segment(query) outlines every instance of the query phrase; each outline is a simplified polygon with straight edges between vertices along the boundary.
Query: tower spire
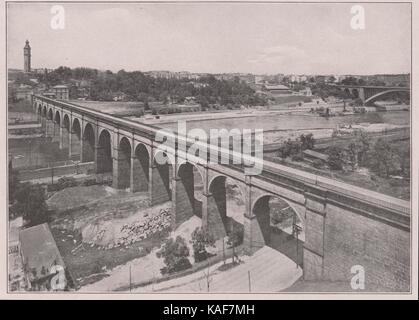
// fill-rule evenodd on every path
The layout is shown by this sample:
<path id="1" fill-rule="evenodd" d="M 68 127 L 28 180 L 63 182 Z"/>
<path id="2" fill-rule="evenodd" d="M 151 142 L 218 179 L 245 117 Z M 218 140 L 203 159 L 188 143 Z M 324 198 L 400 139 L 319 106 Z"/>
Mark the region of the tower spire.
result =
<path id="1" fill-rule="evenodd" d="M 24 50 L 24 72 L 31 72 L 31 48 L 28 40 L 26 40 Z"/>

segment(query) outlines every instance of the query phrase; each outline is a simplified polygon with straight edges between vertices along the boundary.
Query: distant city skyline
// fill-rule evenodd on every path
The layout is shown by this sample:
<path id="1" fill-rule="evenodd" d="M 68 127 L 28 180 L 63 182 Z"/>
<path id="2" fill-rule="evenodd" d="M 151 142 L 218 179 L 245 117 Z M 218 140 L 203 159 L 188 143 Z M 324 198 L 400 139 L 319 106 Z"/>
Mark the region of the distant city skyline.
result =
<path id="1" fill-rule="evenodd" d="M 219 73 L 356 75 L 395 74 L 410 73 L 411 46 L 410 3 L 364 4 L 366 25 L 365 30 L 352 30 L 350 26 L 352 4 L 296 4 L 214 3 L 96 4 L 61 4 L 65 10 L 65 29 L 53 30 L 50 26 L 52 4 L 8 3 L 8 68 L 23 69 L 23 47 L 28 39 L 32 48 L 32 68 L 56 68 L 60 66 L 95 68 L 101 70 L 152 71 L 165 70 L 175 72 L 185 71 L 193 73 Z"/>

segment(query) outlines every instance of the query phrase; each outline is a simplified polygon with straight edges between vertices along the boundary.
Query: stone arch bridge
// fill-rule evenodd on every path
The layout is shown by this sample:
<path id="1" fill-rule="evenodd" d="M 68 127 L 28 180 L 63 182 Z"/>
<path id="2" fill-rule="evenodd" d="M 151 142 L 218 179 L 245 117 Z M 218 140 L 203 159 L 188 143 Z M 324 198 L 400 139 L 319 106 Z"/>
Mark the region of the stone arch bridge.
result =
<path id="1" fill-rule="evenodd" d="M 233 179 L 241 191 L 244 207 L 244 236 L 243 245 L 250 254 L 266 243 L 265 231 L 269 224 L 269 216 L 265 217 L 268 200 L 273 197 L 286 201 L 294 210 L 302 222 L 305 234 L 303 253 L 304 279 L 350 281 L 352 265 L 361 265 L 368 270 L 368 281 L 383 284 L 383 278 L 389 287 L 403 290 L 409 286 L 410 264 L 410 203 L 405 201 L 267 161 L 263 161 L 263 172 L 258 175 L 247 175 L 241 166 L 235 165 L 212 164 L 205 159 L 188 157 L 176 148 L 167 150 L 168 164 L 161 165 L 155 160 L 159 154 L 155 137 L 158 128 L 85 108 L 72 103 L 50 99 L 36 94 L 33 98 L 33 107 L 48 135 L 56 137 L 60 142 L 60 148 L 68 149 L 69 157 L 78 159 L 82 162 L 94 162 L 96 173 L 112 172 L 114 188 L 129 188 L 131 192 L 144 191 L 148 193 L 151 205 L 172 201 L 172 222 L 175 227 L 197 212 L 202 216 L 202 226 L 218 237 L 224 236 L 226 232 L 224 223 L 226 215 L 226 178 Z M 201 179 L 202 187 L 201 203 L 197 204 L 193 196 L 195 179 Z"/>

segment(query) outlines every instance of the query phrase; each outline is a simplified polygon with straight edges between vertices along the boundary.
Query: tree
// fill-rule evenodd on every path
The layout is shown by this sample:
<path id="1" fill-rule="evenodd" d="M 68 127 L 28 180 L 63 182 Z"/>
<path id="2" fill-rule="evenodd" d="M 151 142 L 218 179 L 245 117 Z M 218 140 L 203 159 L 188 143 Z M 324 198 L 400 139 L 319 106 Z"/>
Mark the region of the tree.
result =
<path id="1" fill-rule="evenodd" d="M 370 139 L 368 135 L 365 131 L 361 130 L 358 131 L 355 131 L 355 143 L 357 151 L 357 164 L 362 165 L 360 166 L 365 165 L 367 154 L 370 149 Z"/>
<path id="2" fill-rule="evenodd" d="M 46 199 L 45 190 L 42 186 L 38 184 L 24 183 L 20 183 L 18 188 L 15 193 L 15 201 L 10 209 L 12 214 L 16 215 L 22 215 L 24 219 L 28 222 L 28 225 L 35 225 L 46 222 L 48 220 L 47 211 L 47 206 L 45 200 Z"/>
<path id="3" fill-rule="evenodd" d="M 380 176 L 389 177 L 389 175 L 401 168 L 400 161 L 400 157 L 396 149 L 391 146 L 388 142 L 380 138 L 376 142 L 370 155 L 370 168 L 374 171 Z"/>
<path id="4" fill-rule="evenodd" d="M 311 133 L 306 135 L 302 134 L 300 135 L 301 149 L 304 150 L 309 149 L 313 149 L 314 147 L 315 139 L 314 141 L 313 134 Z"/>
<path id="5" fill-rule="evenodd" d="M 19 172 L 13 169 L 12 168 L 10 164 L 9 167 L 9 174 L 8 179 L 9 185 L 8 183 L 9 188 L 8 193 L 9 191 L 9 204 L 13 204 L 15 202 L 16 194 L 19 189 L 20 183 L 21 185 L 19 178 L 18 173 Z"/>
<path id="6" fill-rule="evenodd" d="M 398 153 L 400 156 L 400 166 L 401 174 L 406 177 L 410 177 L 410 144 L 408 144 L 404 145 L 398 146 Z"/>
<path id="7" fill-rule="evenodd" d="M 358 78 L 358 84 L 361 85 L 365 85 L 366 83 L 364 79 L 360 78 L 359 80 Z"/>
<path id="8" fill-rule="evenodd" d="M 350 76 L 346 78 L 341 81 L 342 84 L 345 85 L 358 85 L 358 79 L 354 77 Z"/>
<path id="9" fill-rule="evenodd" d="M 201 227 L 202 228 L 197 228 L 193 231 L 191 239 L 191 242 L 193 246 L 195 262 L 199 262 L 204 260 L 208 258 L 209 254 L 208 255 L 207 248 L 210 247 L 215 247 L 215 240 L 212 234 L 210 233 L 206 230 Z"/>
<path id="10" fill-rule="evenodd" d="M 338 146 L 330 146 L 328 150 L 328 161 L 327 161 L 330 168 L 330 169 L 335 170 L 341 170 L 343 169 L 344 161 L 344 151 L 342 147 Z"/>
<path id="11" fill-rule="evenodd" d="M 290 156 L 301 153 L 302 149 L 302 145 L 300 140 L 297 139 L 295 140 L 288 139 L 279 149 L 279 156 L 283 158 L 284 159 Z"/>
<path id="12" fill-rule="evenodd" d="M 172 238 L 167 239 L 160 250 L 156 253 L 157 257 L 164 259 L 165 266 L 161 270 L 162 274 L 169 274 L 187 269 L 191 267 L 191 264 L 188 258 L 189 256 L 189 249 L 184 238 L 177 236 L 175 240 Z"/>
<path id="13" fill-rule="evenodd" d="M 233 228 L 228 234 L 227 244 L 232 247 L 233 251 L 232 258 L 232 262 L 234 265 L 236 256 L 235 248 L 242 243 L 243 239 L 243 230 L 238 228 Z"/>

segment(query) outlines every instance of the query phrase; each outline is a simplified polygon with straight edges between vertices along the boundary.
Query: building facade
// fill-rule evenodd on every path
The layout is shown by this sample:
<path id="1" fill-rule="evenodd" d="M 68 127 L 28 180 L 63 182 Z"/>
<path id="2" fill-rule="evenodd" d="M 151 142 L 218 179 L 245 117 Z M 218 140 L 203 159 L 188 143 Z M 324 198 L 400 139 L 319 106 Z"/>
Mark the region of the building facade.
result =
<path id="1" fill-rule="evenodd" d="M 53 87 L 52 90 L 55 95 L 56 99 L 61 100 L 69 100 L 69 89 L 67 86 L 63 85 L 57 85 Z"/>

